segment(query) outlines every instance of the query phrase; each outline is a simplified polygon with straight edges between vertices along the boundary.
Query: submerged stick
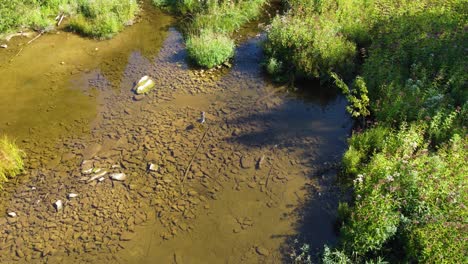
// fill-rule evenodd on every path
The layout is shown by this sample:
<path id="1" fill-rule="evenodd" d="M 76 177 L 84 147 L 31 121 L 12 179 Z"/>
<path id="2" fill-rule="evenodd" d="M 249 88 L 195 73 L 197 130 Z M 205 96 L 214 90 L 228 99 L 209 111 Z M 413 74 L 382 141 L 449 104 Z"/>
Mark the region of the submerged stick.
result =
<path id="1" fill-rule="evenodd" d="M 37 39 L 41 36 L 42 36 L 45 31 L 42 30 L 39 34 L 28 42 L 27 41 L 27 45 L 28 45 Z"/>
<path id="2" fill-rule="evenodd" d="M 199 149 L 203 142 L 206 135 L 209 130 L 209 127 L 204 133 L 195 151 L 192 156 L 190 161 L 184 173 L 184 176 L 181 183 L 183 183 L 185 180 L 187 176 L 194 159 L 199 150 Z"/>
<path id="3" fill-rule="evenodd" d="M 273 168 L 274 165 L 273 160 L 275 156 L 275 149 L 277 146 L 276 144 L 274 147 L 273 145 L 272 154 L 272 163 L 270 167 L 270 170 L 269 170 L 265 184 L 265 188 L 267 189 L 269 180 L 270 179 Z"/>

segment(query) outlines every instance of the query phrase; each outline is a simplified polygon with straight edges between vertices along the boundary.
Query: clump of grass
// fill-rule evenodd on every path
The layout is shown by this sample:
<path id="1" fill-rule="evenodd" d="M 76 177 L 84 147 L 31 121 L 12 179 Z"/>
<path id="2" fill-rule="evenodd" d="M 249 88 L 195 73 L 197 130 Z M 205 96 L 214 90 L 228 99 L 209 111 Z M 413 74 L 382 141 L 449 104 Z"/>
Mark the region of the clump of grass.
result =
<path id="1" fill-rule="evenodd" d="M 18 148 L 16 144 L 11 141 L 5 136 L 0 138 L 0 186 L 9 179 L 14 177 L 20 173 L 23 169 L 24 165 L 23 160 L 24 153 Z"/>
<path id="2" fill-rule="evenodd" d="M 189 36 L 186 43 L 187 50 L 189 57 L 199 65 L 203 67 L 212 68 L 226 61 L 231 58 L 234 54 L 234 49 L 235 45 L 232 39 L 225 35 L 220 33 L 215 33 L 211 31 L 205 31 L 198 35 Z"/>
<path id="3" fill-rule="evenodd" d="M 235 1 L 209 1 L 187 0 L 152 0 L 155 5 L 179 14 L 186 15 L 190 22 L 187 23 L 185 32 L 187 36 L 186 41 L 189 56 L 197 65 L 208 68 L 211 68 L 224 62 L 234 55 L 234 41 L 229 37 L 233 32 L 241 28 L 244 24 L 258 16 L 267 0 Z"/>
<path id="4" fill-rule="evenodd" d="M 14 0 L 0 2 L 0 34 L 8 33 L 22 27 L 31 28 L 35 30 L 45 30 L 53 28 L 56 22 L 55 17 L 59 14 L 67 15 L 70 19 L 69 28 L 85 35 L 101 38 L 107 38 L 122 30 L 126 24 L 130 24 L 138 10 L 137 0 L 127 0 L 123 1 L 115 0 L 96 0 L 92 1 L 84 0 L 29 0 L 27 1 Z"/>
<path id="5" fill-rule="evenodd" d="M 110 38 L 116 33 L 122 30 L 125 25 L 131 23 L 134 18 L 136 13 L 138 10 L 138 5 L 136 0 L 128 0 L 124 1 L 112 0 L 90 1 L 80 0 L 78 2 L 78 15 L 72 18 L 69 25 L 71 29 L 86 35 L 101 38 Z"/>

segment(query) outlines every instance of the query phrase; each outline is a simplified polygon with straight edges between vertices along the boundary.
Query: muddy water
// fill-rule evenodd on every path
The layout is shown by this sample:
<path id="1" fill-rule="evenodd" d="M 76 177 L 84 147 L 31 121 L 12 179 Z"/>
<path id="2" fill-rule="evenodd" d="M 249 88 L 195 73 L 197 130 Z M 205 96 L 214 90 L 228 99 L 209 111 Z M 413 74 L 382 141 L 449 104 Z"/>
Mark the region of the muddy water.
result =
<path id="1" fill-rule="evenodd" d="M 258 66 L 261 60 L 260 37 L 253 37 L 239 46 L 232 67 L 210 72 L 189 69 L 180 33 L 172 28 L 159 32 L 151 31 L 149 27 L 164 28 L 169 22 L 169 18 L 154 21 L 151 14 L 144 21 L 128 29 L 113 41 L 92 43 L 99 46 L 98 51 L 110 55 L 97 58 L 96 65 L 62 80 L 65 95 L 88 103 L 89 107 L 78 107 L 63 120 L 65 124 L 77 116 L 88 114 L 76 129 L 60 130 L 50 148 L 55 157 L 31 167 L 24 176 L 29 181 L 8 187 L 11 195 L 4 195 L 4 212 L 16 211 L 18 218 L 0 217 L 0 262 L 5 263 L 279 263 L 287 260 L 289 242 L 306 233 L 314 255 L 327 243 L 335 243 L 333 224 L 338 194 L 333 185 L 334 165 L 345 146 L 345 139 L 350 123 L 344 109 L 345 101 L 334 93 L 313 84 L 308 89 L 313 92 L 301 96 L 269 83 Z M 154 78 L 157 88 L 144 98 L 135 98 L 130 90 L 134 82 L 145 74 Z M 97 170 L 106 171 L 103 182 L 87 180 L 93 175 L 83 174 L 83 160 Z M 143 41 L 138 45 L 118 40 L 127 36 L 135 40 L 140 28 L 152 33 L 153 41 Z M 7 132 L 22 134 L 17 118 L 11 118 Z M 109 173 L 125 173 L 128 177 L 123 183 L 109 180 Z M 90 41 L 67 35 L 91 50 Z M 52 204 L 59 199 L 65 203 L 58 213 Z M 198 121 L 201 111 L 206 112 L 206 122 L 202 125 Z M 39 159 L 39 154 L 31 153 L 30 160 Z M 68 199 L 68 193 L 76 193 L 79 197 Z M 35 54 L 36 47 L 30 46 L 31 52 Z M 32 136 L 24 131 L 26 140 Z M 63 42 L 64 49 L 72 47 Z M 55 114 L 46 119 L 54 121 Z"/>

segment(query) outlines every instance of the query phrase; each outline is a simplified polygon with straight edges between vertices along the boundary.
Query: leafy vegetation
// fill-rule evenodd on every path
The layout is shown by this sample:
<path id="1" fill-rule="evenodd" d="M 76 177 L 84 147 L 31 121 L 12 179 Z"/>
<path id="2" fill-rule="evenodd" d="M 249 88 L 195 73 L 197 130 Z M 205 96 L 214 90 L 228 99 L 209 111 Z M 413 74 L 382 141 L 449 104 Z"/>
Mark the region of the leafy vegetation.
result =
<path id="1" fill-rule="evenodd" d="M 211 0 L 198 1 L 194 0 L 153 0 L 154 4 L 158 6 L 179 14 L 186 16 L 190 21 L 186 26 L 185 31 L 187 38 L 188 55 L 195 63 L 202 67 L 211 68 L 220 64 L 231 58 L 234 54 L 234 42 L 230 37 L 231 34 L 242 27 L 242 25 L 255 18 L 260 14 L 262 7 L 268 0 L 255 0 L 247 1 L 239 0 L 235 1 Z"/>
<path id="2" fill-rule="evenodd" d="M 349 102 L 348 111 L 362 121 L 349 141 L 349 148 L 343 158 L 343 175 L 353 178 L 354 198 L 352 202 L 340 206 L 342 246 L 324 253 L 324 263 L 367 262 L 373 260 L 382 261 L 381 257 L 408 262 L 457 263 L 466 258 L 467 241 L 467 189 L 466 176 L 468 103 L 466 48 L 468 41 L 466 31 L 467 1 L 457 0 L 444 1 L 424 0 L 411 1 L 369 0 L 288 0 L 288 12 L 273 21 L 265 46 L 268 58 L 267 72 L 299 77 L 318 78 L 325 81 L 333 80 L 343 91 Z"/>
<path id="3" fill-rule="evenodd" d="M 22 27 L 28 27 L 37 30 L 48 30 L 53 28 L 56 22 L 55 19 L 57 15 L 62 14 L 66 15 L 71 18 L 69 23 L 70 28 L 83 34 L 94 37 L 103 38 L 110 37 L 121 30 L 125 25 L 130 23 L 133 19 L 138 10 L 138 5 L 136 0 L 128 0 L 124 1 L 114 0 L 101 0 L 97 1 L 77 0 L 12 0 L 10 1 L 2 1 L 0 4 L 0 34 L 10 32 Z"/>
<path id="4" fill-rule="evenodd" d="M 197 36 L 189 36 L 186 43 L 188 53 L 189 57 L 196 61 L 198 65 L 208 68 L 213 68 L 213 67 L 222 63 L 228 58 L 232 57 L 234 53 L 234 48 L 235 48 L 233 40 L 221 33 L 214 33 L 210 31 L 205 31 Z"/>
<path id="5" fill-rule="evenodd" d="M 23 152 L 12 142 L 5 136 L 0 138 L 0 188 L 2 187 L 2 183 L 6 182 L 10 178 L 12 178 L 19 174 L 23 169 L 24 164 L 23 163 Z"/>

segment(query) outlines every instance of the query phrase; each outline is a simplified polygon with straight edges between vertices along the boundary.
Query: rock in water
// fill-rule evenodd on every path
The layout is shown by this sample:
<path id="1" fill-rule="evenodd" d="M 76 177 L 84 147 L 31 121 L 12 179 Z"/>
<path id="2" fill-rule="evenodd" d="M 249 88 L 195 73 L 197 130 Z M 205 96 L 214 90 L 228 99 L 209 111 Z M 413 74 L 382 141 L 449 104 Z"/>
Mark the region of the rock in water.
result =
<path id="1" fill-rule="evenodd" d="M 145 94 L 147 93 L 154 88 L 155 84 L 155 83 L 149 76 L 146 76 L 142 77 L 136 85 L 135 84 L 134 91 L 138 94 Z"/>
<path id="2" fill-rule="evenodd" d="M 151 163 L 150 163 L 148 167 L 149 171 L 152 171 L 157 172 L 159 170 L 159 166 L 155 164 Z"/>
<path id="3" fill-rule="evenodd" d="M 256 252 L 260 255 L 264 256 L 268 256 L 269 255 L 269 251 L 265 248 L 261 246 L 257 246 L 256 248 Z"/>
<path id="4" fill-rule="evenodd" d="M 69 194 L 68 194 L 67 198 L 68 196 L 68 200 L 69 199 L 75 198 L 79 195 L 75 193 L 71 193 Z"/>
<path id="5" fill-rule="evenodd" d="M 254 161 L 252 157 L 248 156 L 242 156 L 241 161 L 240 159 L 241 167 L 245 169 L 250 168 L 254 166 Z"/>
<path id="6" fill-rule="evenodd" d="M 120 181 L 124 181 L 126 178 L 126 174 L 124 173 L 114 173 L 110 175 L 111 179 L 113 180 Z"/>
<path id="7" fill-rule="evenodd" d="M 17 216 L 18 215 L 14 212 L 10 212 L 7 214 L 8 216 L 13 218 Z"/>
<path id="8" fill-rule="evenodd" d="M 61 210 L 63 207 L 63 202 L 61 200 L 57 200 L 54 204 L 54 206 L 57 211 L 57 212 Z"/>
<path id="9" fill-rule="evenodd" d="M 84 160 L 81 165 L 81 170 L 82 174 L 91 174 L 93 170 L 93 161 L 91 160 Z"/>

